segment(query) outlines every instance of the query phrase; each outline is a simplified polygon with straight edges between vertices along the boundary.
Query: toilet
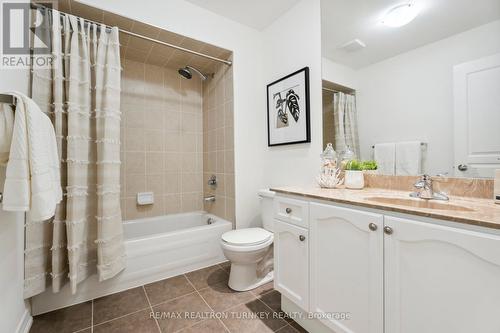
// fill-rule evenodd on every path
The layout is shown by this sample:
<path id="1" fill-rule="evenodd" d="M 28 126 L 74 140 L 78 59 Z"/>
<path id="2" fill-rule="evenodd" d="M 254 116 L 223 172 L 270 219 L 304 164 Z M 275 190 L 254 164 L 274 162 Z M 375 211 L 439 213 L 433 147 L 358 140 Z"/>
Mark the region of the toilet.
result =
<path id="1" fill-rule="evenodd" d="M 258 192 L 260 199 L 262 224 L 264 228 L 246 228 L 229 231 L 223 234 L 221 238 L 221 245 L 225 256 L 231 263 L 230 275 L 228 284 L 231 289 L 238 291 L 245 291 L 253 289 L 268 282 L 273 280 L 273 270 L 263 276 L 259 276 L 258 265 L 264 258 L 269 256 L 269 251 L 272 251 L 272 246 L 274 238 L 273 233 L 273 204 L 274 192 L 267 190 L 262 190 Z"/>

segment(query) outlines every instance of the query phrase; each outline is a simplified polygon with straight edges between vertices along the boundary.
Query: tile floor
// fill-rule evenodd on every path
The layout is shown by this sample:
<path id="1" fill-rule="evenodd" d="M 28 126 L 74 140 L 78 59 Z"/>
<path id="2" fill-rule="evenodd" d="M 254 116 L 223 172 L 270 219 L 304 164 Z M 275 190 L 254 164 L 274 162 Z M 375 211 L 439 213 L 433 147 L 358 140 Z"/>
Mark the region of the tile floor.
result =
<path id="1" fill-rule="evenodd" d="M 176 332 L 189 333 L 212 333 L 217 332 L 260 333 L 271 332 L 288 333 L 307 332 L 295 322 L 284 315 L 280 308 L 281 295 L 273 289 L 272 282 L 248 292 L 237 292 L 230 290 L 227 286 L 228 275 L 230 267 L 228 263 L 224 263 L 160 281 L 34 317 L 31 333 L 156 333 Z"/>

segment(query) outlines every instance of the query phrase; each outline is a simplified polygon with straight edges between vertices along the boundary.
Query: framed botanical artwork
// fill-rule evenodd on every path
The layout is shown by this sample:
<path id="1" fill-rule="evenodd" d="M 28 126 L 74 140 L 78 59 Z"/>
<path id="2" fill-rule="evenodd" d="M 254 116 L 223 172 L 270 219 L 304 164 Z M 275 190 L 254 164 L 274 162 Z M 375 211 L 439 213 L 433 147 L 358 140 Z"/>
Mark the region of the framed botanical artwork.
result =
<path id="1" fill-rule="evenodd" d="M 272 146 L 310 142 L 309 81 L 309 68 L 305 67 L 278 80 L 267 85 L 267 110 L 268 132 L 268 146 Z"/>

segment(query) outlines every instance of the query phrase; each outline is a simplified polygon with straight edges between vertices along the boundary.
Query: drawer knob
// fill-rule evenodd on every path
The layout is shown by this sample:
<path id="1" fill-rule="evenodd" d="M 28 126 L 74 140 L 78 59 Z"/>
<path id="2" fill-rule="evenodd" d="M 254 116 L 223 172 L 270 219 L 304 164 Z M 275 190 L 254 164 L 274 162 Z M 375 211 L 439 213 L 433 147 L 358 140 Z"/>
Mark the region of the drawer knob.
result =
<path id="1" fill-rule="evenodd" d="M 300 235 L 299 238 L 300 241 L 305 241 L 306 237 L 304 235 Z"/>
<path id="2" fill-rule="evenodd" d="M 377 226 L 377 225 L 373 223 L 369 223 L 369 229 L 373 231 L 376 231 L 378 227 Z"/>
<path id="3" fill-rule="evenodd" d="M 388 235 L 394 234 L 393 233 L 393 229 L 391 227 L 387 226 L 385 226 L 384 229 L 384 233 Z"/>
<path id="4" fill-rule="evenodd" d="M 287 214 L 291 214 L 292 210 L 291 208 L 287 207 L 285 210 L 285 211 Z"/>

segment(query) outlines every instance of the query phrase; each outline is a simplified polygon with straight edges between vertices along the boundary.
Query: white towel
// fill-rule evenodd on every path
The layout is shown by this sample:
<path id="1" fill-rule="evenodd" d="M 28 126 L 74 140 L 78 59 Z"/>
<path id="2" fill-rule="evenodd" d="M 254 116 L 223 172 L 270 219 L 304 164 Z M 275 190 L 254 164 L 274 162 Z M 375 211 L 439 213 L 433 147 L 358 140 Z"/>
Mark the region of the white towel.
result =
<path id="1" fill-rule="evenodd" d="M 417 175 L 421 174 L 422 156 L 421 141 L 408 141 L 406 142 L 400 142 L 396 143 L 396 175 Z"/>
<path id="2" fill-rule="evenodd" d="M 375 144 L 374 151 L 374 158 L 377 163 L 378 168 L 377 169 L 377 173 L 383 175 L 395 175 L 395 143 L 382 143 L 380 144 Z"/>
<path id="3" fill-rule="evenodd" d="M 56 206 L 62 199 L 62 192 L 60 182 L 60 173 L 59 160 L 54 129 L 50 120 L 30 98 L 19 92 L 8 92 L 18 98 L 14 115 L 14 125 L 3 193 L 3 209 L 10 211 L 30 211 L 31 221 L 42 221 L 51 218 L 55 213 Z"/>
<path id="4" fill-rule="evenodd" d="M 14 124 L 14 115 L 13 110 L 11 105 L 3 103 L 0 109 L 0 166 L 6 165 L 9 157 L 10 148 L 11 144 L 13 128 Z"/>

